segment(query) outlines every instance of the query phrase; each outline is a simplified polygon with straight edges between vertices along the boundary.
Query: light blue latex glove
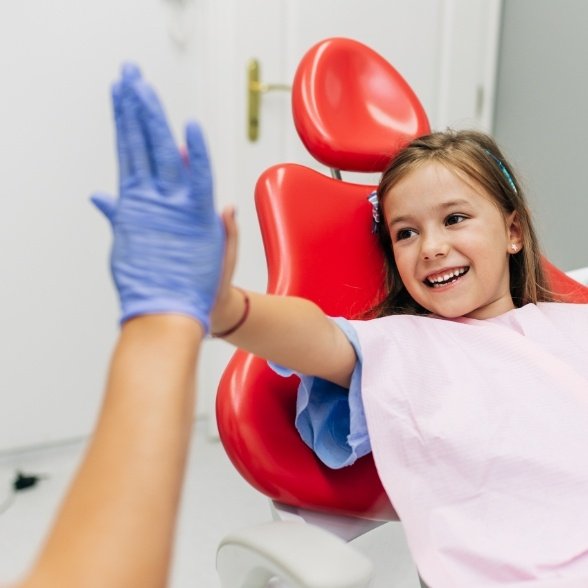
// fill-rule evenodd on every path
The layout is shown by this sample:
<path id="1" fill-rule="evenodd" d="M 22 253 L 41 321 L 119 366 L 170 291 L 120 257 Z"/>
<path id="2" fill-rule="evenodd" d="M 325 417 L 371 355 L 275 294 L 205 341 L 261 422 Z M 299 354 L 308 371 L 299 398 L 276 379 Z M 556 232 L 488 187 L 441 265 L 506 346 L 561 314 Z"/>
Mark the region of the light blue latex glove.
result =
<path id="1" fill-rule="evenodd" d="M 183 158 L 175 143 L 162 107 L 155 93 L 143 79 L 137 67 L 127 64 L 123 68 L 121 80 L 114 85 L 112 91 L 117 142 L 120 186 L 119 200 L 102 194 L 92 195 L 92 200 L 111 222 L 114 236 L 111 258 L 111 270 L 119 294 L 122 312 L 121 323 L 137 315 L 161 313 L 179 313 L 195 317 L 209 332 L 209 318 L 219 284 L 224 250 L 224 227 L 214 208 L 212 179 L 208 157 L 201 130 L 196 123 L 186 125 L 187 163 Z"/>

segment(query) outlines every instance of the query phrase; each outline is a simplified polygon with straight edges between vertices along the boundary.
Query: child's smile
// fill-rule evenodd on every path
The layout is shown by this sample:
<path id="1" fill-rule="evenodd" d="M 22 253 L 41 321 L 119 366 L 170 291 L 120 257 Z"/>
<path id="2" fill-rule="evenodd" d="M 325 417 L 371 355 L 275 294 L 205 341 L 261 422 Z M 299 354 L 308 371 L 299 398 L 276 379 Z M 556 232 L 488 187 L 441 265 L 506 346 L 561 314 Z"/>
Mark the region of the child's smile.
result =
<path id="1" fill-rule="evenodd" d="M 464 266 L 466 267 L 453 268 L 432 273 L 426 277 L 424 283 L 430 287 L 437 288 L 442 288 L 454 284 L 460 279 L 469 271 L 469 266 Z"/>
<path id="2" fill-rule="evenodd" d="M 417 168 L 392 187 L 384 199 L 383 206 L 386 220 L 389 226 L 395 260 L 404 285 L 415 301 L 434 314 L 449 318 L 468 316 L 481 319 L 496 316 L 514 308 L 509 284 L 509 252 L 513 242 L 520 248 L 519 224 L 514 213 L 506 218 L 490 196 L 472 181 L 467 181 L 450 169 L 436 162 L 431 162 Z"/>

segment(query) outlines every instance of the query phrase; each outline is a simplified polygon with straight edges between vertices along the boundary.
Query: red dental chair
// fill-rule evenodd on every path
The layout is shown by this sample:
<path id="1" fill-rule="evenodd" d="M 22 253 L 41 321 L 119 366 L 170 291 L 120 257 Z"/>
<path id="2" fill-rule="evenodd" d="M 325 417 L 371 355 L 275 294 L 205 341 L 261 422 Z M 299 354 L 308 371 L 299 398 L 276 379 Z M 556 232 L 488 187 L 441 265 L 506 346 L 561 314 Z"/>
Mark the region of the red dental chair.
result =
<path id="1" fill-rule="evenodd" d="M 331 316 L 358 317 L 383 295 L 384 261 L 371 230 L 372 214 L 367 198 L 374 186 L 340 181 L 340 171 L 381 172 L 397 150 L 412 139 L 429 131 L 427 118 L 419 100 L 399 73 L 379 55 L 359 42 L 335 37 L 317 44 L 303 57 L 294 79 L 292 99 L 294 122 L 304 145 L 315 158 L 332 170 L 331 177 L 295 164 L 278 164 L 262 174 L 256 186 L 255 199 L 267 260 L 269 293 L 310 298 Z M 332 470 L 323 465 L 301 439 L 294 427 L 297 378 L 278 377 L 267 365 L 266 361 L 239 350 L 234 354 L 220 382 L 217 400 L 217 420 L 221 440 L 231 461 L 246 480 L 275 503 L 280 511 L 302 513 L 308 522 L 345 521 L 327 525 L 348 540 L 383 522 L 398 519 L 381 485 L 371 455 L 342 470 Z M 588 290 L 545 261 L 552 287 L 565 301 L 588 302 Z"/>

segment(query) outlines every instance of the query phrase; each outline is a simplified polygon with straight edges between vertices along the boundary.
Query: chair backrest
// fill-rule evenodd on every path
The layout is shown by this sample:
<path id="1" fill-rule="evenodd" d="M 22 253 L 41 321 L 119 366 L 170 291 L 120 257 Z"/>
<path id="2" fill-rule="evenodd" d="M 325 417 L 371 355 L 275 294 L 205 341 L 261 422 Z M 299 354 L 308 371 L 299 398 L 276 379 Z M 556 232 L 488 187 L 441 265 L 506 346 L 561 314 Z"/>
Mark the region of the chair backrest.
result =
<path id="1" fill-rule="evenodd" d="M 375 187 L 339 181 L 299 165 L 285 164 L 270 168 L 260 178 L 256 187 L 255 199 L 268 265 L 268 293 L 300 296 L 313 300 L 330 316 L 358 317 L 381 297 L 383 285 L 383 257 L 371 232 L 371 208 L 366 197 Z M 217 399 L 217 417 L 220 436 L 228 455 L 240 473 L 256 488 L 273 500 L 298 507 L 380 520 L 395 519 L 395 514 L 381 485 L 371 456 L 364 457 L 347 469 L 332 470 L 323 465 L 302 441 L 294 427 L 297 378 L 279 378 L 262 359 L 238 350 L 231 360 L 220 383 Z M 354 129 L 356 139 L 361 136 L 361 128 L 373 128 L 372 138 L 387 131 L 389 145 L 402 146 L 411 136 L 407 126 L 379 124 L 381 120 L 393 121 L 399 101 L 404 120 L 417 121 L 412 128 L 413 136 L 429 131 L 422 107 L 404 80 L 379 56 L 359 43 L 343 39 L 330 39 L 312 48 L 304 58 L 296 75 L 293 93 L 294 117 L 303 141 L 315 157 L 331 168 L 370 171 L 383 168 L 393 149 L 387 148 L 382 135 L 376 142 L 375 156 L 370 159 L 368 144 L 358 150 L 347 131 Z M 382 110 L 386 104 L 383 100 L 377 109 L 367 110 L 358 104 L 366 123 L 355 117 L 352 125 L 348 116 L 337 117 L 346 130 L 342 142 L 338 141 L 336 118 L 327 121 L 327 103 L 343 112 L 352 107 L 332 102 L 332 94 L 351 96 L 356 101 L 359 94 L 352 90 L 355 83 L 367 88 L 387 88 L 394 98 L 387 114 Z M 588 302 L 588 290 L 545 261 L 552 286 L 566 301 Z M 341 63 L 361 64 L 378 79 L 368 81 L 362 70 L 353 70 L 353 76 Z M 318 141 L 320 128 L 326 129 L 328 143 Z M 314 78 L 321 91 L 312 84 L 312 71 L 322 73 Z M 305 99 L 309 102 L 307 111 L 303 108 Z M 370 67 L 372 58 L 378 67 Z M 329 73 L 331 61 L 335 68 Z"/>
<path id="2" fill-rule="evenodd" d="M 359 316 L 379 298 L 383 275 L 383 259 L 371 232 L 371 208 L 366 198 L 374 187 L 340 182 L 300 166 L 284 165 L 271 168 L 262 175 L 256 187 L 256 203 L 268 266 L 268 292 L 303 296 L 314 301 L 329 315 L 352 317 Z M 265 361 L 239 350 L 231 360 L 222 378 L 217 399 L 217 417 L 220 436 L 229 456 L 242 475 L 254 486 L 273 500 L 295 506 L 375 519 L 397 518 L 380 483 L 371 456 L 361 459 L 352 467 L 334 472 L 323 465 L 303 443 L 294 428 L 297 380 L 280 378 L 269 369 Z M 292 105 L 295 124 L 302 141 L 313 156 L 327 166 L 349 171 L 380 171 L 401 146 L 429 129 L 426 115 L 416 95 L 398 72 L 378 54 L 355 40 L 337 38 L 321 42 L 310 49 L 299 64 L 293 84 Z"/>
<path id="3" fill-rule="evenodd" d="M 356 316 L 366 310 L 377 297 L 382 277 L 382 259 L 371 231 L 371 208 L 366 198 L 372 189 L 368 186 L 343 183 L 306 168 L 290 164 L 270 168 L 261 176 L 256 189 L 256 203 L 268 264 L 268 291 L 272 293 L 298 295 L 313 300 L 331 316 Z M 379 482 L 371 456 L 362 459 L 352 467 L 334 471 L 324 466 L 301 440 L 294 428 L 297 378 L 283 379 L 271 371 L 265 361 L 239 350 L 231 360 L 222 378 L 217 399 L 217 418 L 221 439 L 234 465 L 250 483 L 272 499 L 294 506 L 377 519 L 396 517 Z"/>

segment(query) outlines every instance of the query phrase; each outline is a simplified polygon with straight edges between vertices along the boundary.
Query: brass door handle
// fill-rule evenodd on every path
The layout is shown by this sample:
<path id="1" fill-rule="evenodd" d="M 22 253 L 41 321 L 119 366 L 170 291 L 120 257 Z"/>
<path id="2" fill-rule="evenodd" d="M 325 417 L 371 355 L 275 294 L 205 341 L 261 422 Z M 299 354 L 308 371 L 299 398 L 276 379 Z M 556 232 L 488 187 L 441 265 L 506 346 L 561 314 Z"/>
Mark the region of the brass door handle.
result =
<path id="1" fill-rule="evenodd" d="M 258 59 L 252 59 L 248 62 L 247 69 L 247 99 L 248 121 L 248 139 L 252 142 L 256 142 L 259 136 L 260 118 L 261 94 L 272 91 L 291 91 L 291 86 L 284 84 L 269 84 L 260 82 L 260 67 Z"/>

